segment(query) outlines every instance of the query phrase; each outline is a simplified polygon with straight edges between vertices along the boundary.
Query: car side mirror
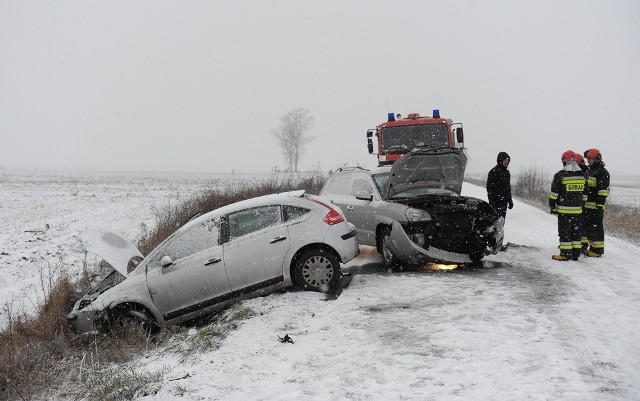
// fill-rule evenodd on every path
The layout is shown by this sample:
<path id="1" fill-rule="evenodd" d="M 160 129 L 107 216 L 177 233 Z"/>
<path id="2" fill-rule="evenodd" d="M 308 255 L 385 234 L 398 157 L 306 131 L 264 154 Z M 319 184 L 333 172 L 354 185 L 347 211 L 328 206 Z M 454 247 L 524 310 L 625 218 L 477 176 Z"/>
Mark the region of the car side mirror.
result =
<path id="1" fill-rule="evenodd" d="M 455 129 L 457 143 L 461 144 L 464 142 L 463 129 L 462 127 L 461 127 Z"/>
<path id="2" fill-rule="evenodd" d="M 358 191 L 355 196 L 357 198 L 355 199 L 361 200 L 372 201 L 373 199 L 373 194 L 370 193 L 364 190 L 360 190 L 362 191 Z"/>
<path id="3" fill-rule="evenodd" d="M 367 134 L 367 143 L 369 155 L 373 153 L 373 141 L 372 139 L 374 131 L 372 130 L 368 130 L 366 136 Z"/>
<path id="4" fill-rule="evenodd" d="M 171 257 L 167 255 L 166 255 L 161 258 L 161 265 L 163 268 L 169 266 L 173 264 L 173 261 Z"/>

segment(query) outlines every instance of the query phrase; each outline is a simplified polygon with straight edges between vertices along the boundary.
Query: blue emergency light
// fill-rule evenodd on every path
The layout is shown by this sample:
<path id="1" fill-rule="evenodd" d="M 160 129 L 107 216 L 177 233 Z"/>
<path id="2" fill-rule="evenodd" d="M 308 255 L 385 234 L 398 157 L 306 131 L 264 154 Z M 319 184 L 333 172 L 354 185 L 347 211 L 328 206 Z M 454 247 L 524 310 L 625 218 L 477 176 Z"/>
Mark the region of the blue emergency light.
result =
<path id="1" fill-rule="evenodd" d="M 388 115 L 388 121 L 395 121 L 395 113 L 391 112 L 389 112 Z"/>
<path id="2" fill-rule="evenodd" d="M 435 118 L 440 118 L 440 116 L 439 109 L 435 109 L 434 108 L 432 117 Z"/>

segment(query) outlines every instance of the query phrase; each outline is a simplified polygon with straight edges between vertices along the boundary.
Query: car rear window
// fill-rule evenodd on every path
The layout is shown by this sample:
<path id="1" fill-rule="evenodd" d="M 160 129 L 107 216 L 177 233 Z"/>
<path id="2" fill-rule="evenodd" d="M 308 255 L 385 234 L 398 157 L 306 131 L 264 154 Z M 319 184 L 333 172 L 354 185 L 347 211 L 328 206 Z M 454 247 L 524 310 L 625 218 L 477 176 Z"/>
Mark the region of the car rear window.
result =
<path id="1" fill-rule="evenodd" d="M 326 193 L 330 194 L 339 195 L 350 195 L 351 191 L 351 185 L 350 187 L 351 180 L 351 176 L 347 174 L 340 174 L 330 178 L 327 184 L 325 189 Z"/>

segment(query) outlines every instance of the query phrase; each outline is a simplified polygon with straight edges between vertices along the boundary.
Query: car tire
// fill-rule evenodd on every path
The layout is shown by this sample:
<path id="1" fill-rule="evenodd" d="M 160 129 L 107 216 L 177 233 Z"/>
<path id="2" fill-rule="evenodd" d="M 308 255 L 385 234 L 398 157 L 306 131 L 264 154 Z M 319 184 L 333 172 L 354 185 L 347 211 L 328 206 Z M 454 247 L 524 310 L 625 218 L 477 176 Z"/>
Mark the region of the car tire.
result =
<path id="1" fill-rule="evenodd" d="M 147 335 L 155 335 L 161 330 L 155 319 L 146 312 L 135 308 L 114 308 L 111 313 L 108 321 L 107 330 L 110 332 L 128 330 L 133 330 L 139 327 Z"/>
<path id="2" fill-rule="evenodd" d="M 397 268 L 399 264 L 398 258 L 394 255 L 389 246 L 391 231 L 388 227 L 382 230 L 380 240 L 380 252 L 383 258 L 384 263 L 386 268 L 390 269 Z"/>
<path id="3" fill-rule="evenodd" d="M 306 251 L 297 258 L 294 271 L 294 278 L 296 283 L 299 288 L 310 291 L 327 292 L 334 288 L 339 281 L 341 276 L 340 264 L 338 258 L 330 252 L 321 248 L 317 248 Z"/>

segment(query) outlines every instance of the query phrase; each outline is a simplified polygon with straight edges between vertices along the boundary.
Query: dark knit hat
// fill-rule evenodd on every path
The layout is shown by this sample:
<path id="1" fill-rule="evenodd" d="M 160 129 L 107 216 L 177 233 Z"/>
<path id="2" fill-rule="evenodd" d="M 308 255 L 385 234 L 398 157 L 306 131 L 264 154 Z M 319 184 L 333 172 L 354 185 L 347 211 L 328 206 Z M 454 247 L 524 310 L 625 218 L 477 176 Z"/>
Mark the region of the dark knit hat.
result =
<path id="1" fill-rule="evenodd" d="M 497 156 L 497 163 L 500 164 L 506 159 L 510 159 L 510 156 L 505 152 L 499 152 Z"/>

